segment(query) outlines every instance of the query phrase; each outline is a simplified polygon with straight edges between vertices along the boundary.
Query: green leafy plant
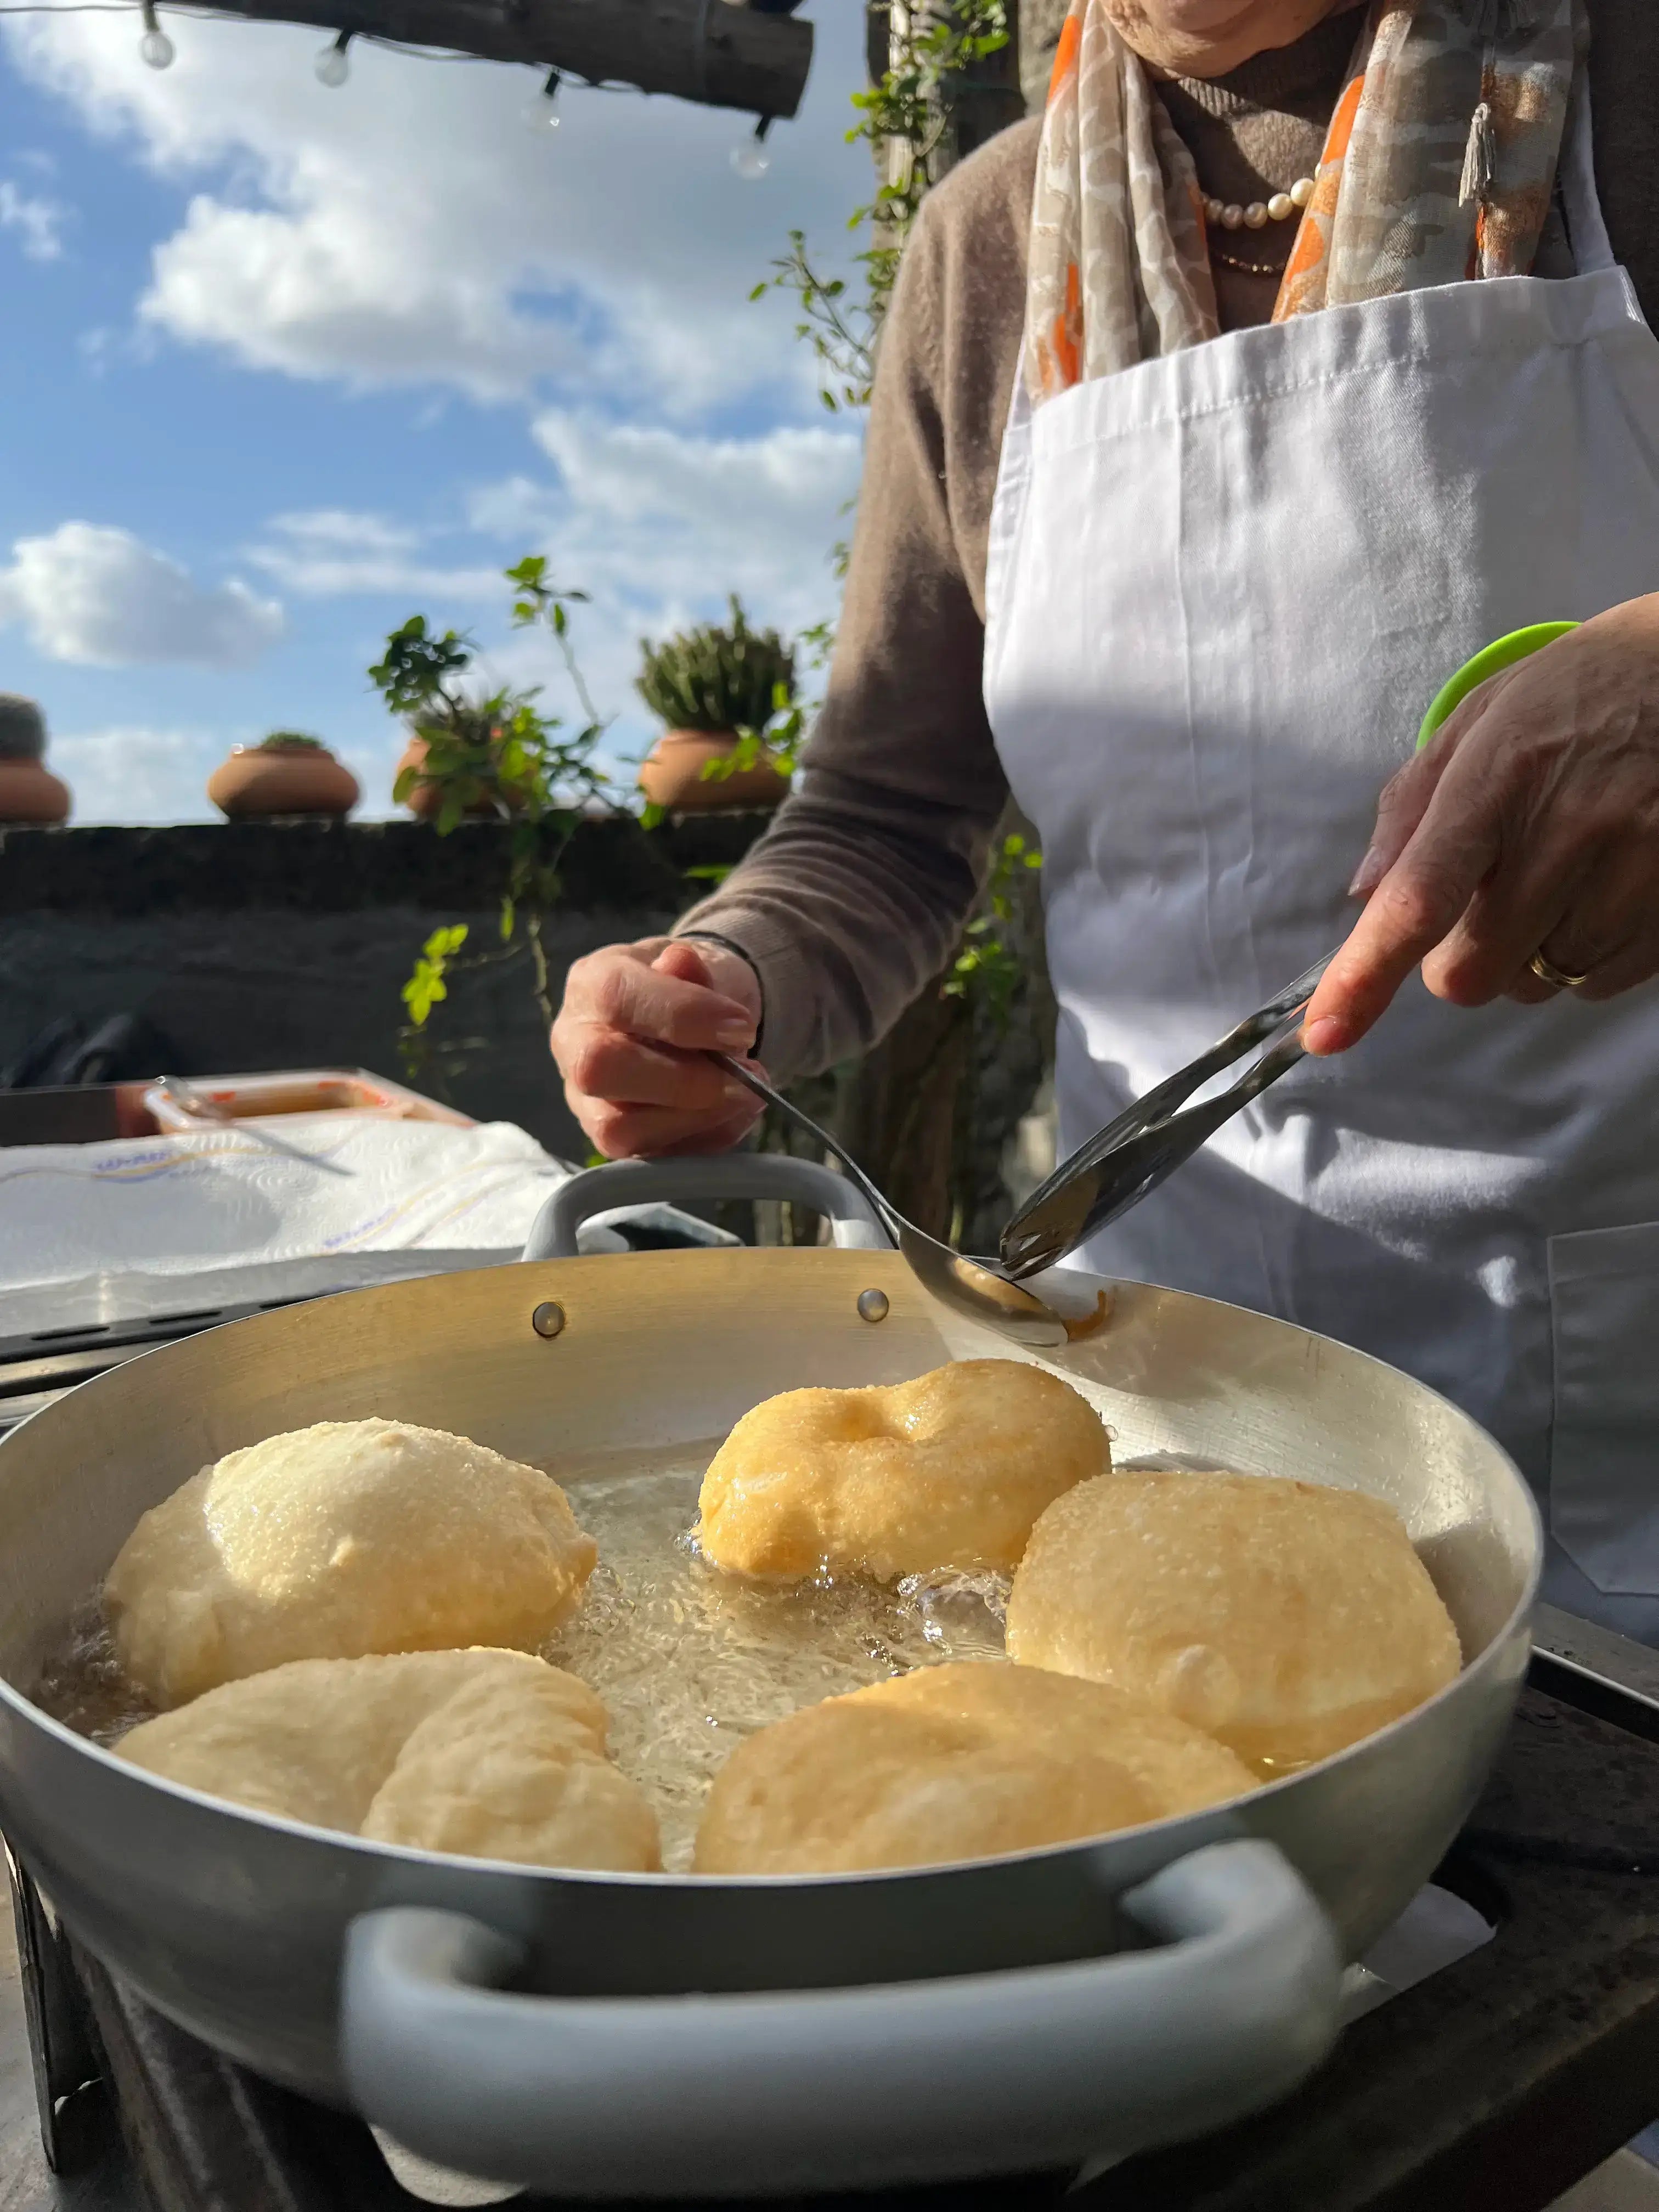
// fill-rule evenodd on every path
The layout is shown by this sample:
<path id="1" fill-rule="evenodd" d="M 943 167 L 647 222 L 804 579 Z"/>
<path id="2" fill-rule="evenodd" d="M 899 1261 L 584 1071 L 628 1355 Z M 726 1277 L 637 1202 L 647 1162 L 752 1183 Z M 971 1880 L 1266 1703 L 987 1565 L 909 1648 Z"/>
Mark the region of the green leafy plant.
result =
<path id="1" fill-rule="evenodd" d="M 312 735 L 296 732 L 275 731 L 258 741 L 256 750 L 275 751 L 320 751 L 327 750 L 323 741 Z"/>
<path id="2" fill-rule="evenodd" d="M 965 927 L 962 945 L 940 989 L 945 998 L 977 1001 L 995 1030 L 1006 1029 L 1014 994 L 1022 975 L 1021 965 L 1006 943 L 1003 933 L 1013 918 L 1012 894 L 1019 873 L 1042 868 L 1042 855 L 1021 833 L 1009 833 L 1000 842 L 978 911 Z"/>
<path id="3" fill-rule="evenodd" d="M 772 714 L 759 729 L 739 723 L 732 750 L 703 763 L 702 783 L 720 783 L 758 763 L 763 753 L 787 784 L 799 766 L 818 702 L 806 702 L 791 681 L 779 681 L 772 693 Z M 816 622 L 797 639 L 792 659 L 803 650 L 813 672 L 827 668 L 835 635 L 828 622 Z"/>
<path id="4" fill-rule="evenodd" d="M 368 672 L 388 705 L 426 744 L 424 761 L 399 773 L 393 793 L 400 804 L 419 787 L 435 787 L 440 795 L 433 825 L 440 836 L 452 834 L 469 816 L 490 815 L 508 827 L 507 867 L 501 898 L 499 949 L 461 957 L 469 936 L 465 924 L 441 929 L 429 935 L 402 991 L 410 1021 L 401 1038 L 405 1066 L 414 1073 L 434 1065 L 426 1030 L 434 1007 L 447 997 L 451 976 L 497 962 L 528 958 L 537 1002 L 548 1024 L 554 1017 L 542 925 L 561 894 L 560 864 L 584 813 L 610 799 L 611 781 L 596 757 L 606 726 L 594 705 L 572 647 L 569 611 L 587 595 L 550 583 L 545 558 L 531 556 L 503 573 L 513 590 L 512 617 L 515 628 L 545 624 L 557 646 L 582 715 L 575 726 L 541 710 L 538 689 L 468 691 L 465 679 L 477 653 L 471 638 L 451 629 L 436 635 L 422 615 L 413 616 L 388 637 L 384 655 Z"/>
<path id="5" fill-rule="evenodd" d="M 465 945 L 470 933 L 468 924 L 441 927 L 428 936 L 401 994 L 415 1027 L 423 1027 L 435 1005 L 448 997 L 447 974 L 453 961 Z"/>
<path id="6" fill-rule="evenodd" d="M 636 688 L 647 707 L 671 728 L 713 733 L 748 732 L 757 737 L 792 703 L 794 694 L 794 654 L 775 631 L 750 629 L 737 595 L 729 599 L 730 617 L 725 625 L 700 625 L 657 643 L 641 640 L 642 665 Z"/>

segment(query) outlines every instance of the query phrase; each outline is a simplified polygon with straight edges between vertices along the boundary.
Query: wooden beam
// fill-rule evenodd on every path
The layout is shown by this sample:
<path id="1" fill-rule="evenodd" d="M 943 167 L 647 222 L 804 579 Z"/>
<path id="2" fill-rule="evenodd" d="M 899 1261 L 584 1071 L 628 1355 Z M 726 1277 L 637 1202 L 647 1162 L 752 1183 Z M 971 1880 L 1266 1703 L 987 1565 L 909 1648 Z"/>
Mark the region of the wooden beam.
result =
<path id="1" fill-rule="evenodd" d="M 234 13 L 253 20 L 285 21 L 550 70 L 594 82 L 613 83 L 769 118 L 791 118 L 798 110 L 811 63 L 814 34 L 808 21 L 721 0 L 234 0 Z"/>

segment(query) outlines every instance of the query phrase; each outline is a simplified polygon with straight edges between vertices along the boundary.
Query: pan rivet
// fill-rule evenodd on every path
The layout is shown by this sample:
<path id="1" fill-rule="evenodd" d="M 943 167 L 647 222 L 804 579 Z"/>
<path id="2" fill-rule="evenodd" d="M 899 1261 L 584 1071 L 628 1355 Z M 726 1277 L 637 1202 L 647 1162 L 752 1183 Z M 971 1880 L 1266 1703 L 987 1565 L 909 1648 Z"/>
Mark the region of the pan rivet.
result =
<path id="1" fill-rule="evenodd" d="M 546 1339 L 553 1339 L 561 1334 L 566 1324 L 566 1316 L 563 1308 L 555 1302 L 548 1301 L 538 1305 L 532 1314 L 532 1325 L 538 1334 Z"/>
<path id="2" fill-rule="evenodd" d="M 858 1313 L 866 1322 L 874 1323 L 885 1320 L 890 1311 L 890 1302 L 886 1294 L 878 1288 L 871 1288 L 860 1292 L 856 1302 Z"/>

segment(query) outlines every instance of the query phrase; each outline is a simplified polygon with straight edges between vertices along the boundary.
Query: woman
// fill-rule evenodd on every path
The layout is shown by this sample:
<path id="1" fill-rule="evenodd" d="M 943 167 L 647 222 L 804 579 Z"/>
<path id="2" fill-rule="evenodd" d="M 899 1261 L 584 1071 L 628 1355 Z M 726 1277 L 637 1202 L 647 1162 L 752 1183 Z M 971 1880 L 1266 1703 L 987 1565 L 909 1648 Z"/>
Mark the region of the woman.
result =
<path id="1" fill-rule="evenodd" d="M 754 1109 L 697 1052 L 752 1049 L 787 1077 L 867 1045 L 939 967 L 970 905 L 1007 788 L 1041 831 L 1066 1149 L 1346 936 L 1304 1019 L 1311 1060 L 1085 1251 L 1086 1265 L 1248 1304 L 1340 1337 L 1414 1372 L 1464 1405 L 1514 1451 L 1547 1507 L 1557 1600 L 1659 1641 L 1659 352 L 1637 300 L 1659 311 L 1659 9 L 1626 0 L 1073 0 L 1044 120 L 1006 132 L 931 196 L 909 248 L 883 346 L 857 538 L 832 684 L 800 788 L 748 862 L 667 941 L 608 949 L 574 969 L 553 1041 L 574 1111 L 609 1154 L 721 1148 L 739 1139 Z M 1583 625 L 1482 689 L 1416 759 L 1412 739 L 1428 699 L 1473 651 L 1522 624 L 1570 617 Z"/>

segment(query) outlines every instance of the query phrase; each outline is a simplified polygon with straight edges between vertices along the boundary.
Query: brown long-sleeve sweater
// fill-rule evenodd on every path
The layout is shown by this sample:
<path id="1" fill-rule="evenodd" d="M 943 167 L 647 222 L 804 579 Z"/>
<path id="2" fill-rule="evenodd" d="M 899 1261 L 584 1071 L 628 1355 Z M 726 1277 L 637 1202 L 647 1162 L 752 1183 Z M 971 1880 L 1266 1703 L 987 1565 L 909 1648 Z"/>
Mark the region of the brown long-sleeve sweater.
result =
<path id="1" fill-rule="evenodd" d="M 911 236 L 882 339 L 853 551 L 830 684 L 795 790 L 743 866 L 679 925 L 719 933 L 746 952 L 762 980 L 768 1064 L 784 1076 L 818 1070 L 876 1041 L 944 963 L 977 895 L 1006 793 L 981 694 L 987 538 L 1000 449 L 1017 366 L 1024 315 L 1027 230 L 1039 125 L 1032 120 L 1004 132 L 930 193 Z M 1295 46 L 1261 56 L 1224 79 L 1159 88 L 1206 192 L 1229 201 L 1264 198 L 1312 171 L 1352 49 L 1358 21 L 1346 11 L 1329 17 Z M 1659 317 L 1659 0 L 1589 0 L 1595 162 L 1609 234 L 1651 321 Z M 1223 327 L 1266 321 L 1278 283 L 1217 267 Z M 1243 258 L 1284 260 L 1294 224 L 1227 236 Z"/>

